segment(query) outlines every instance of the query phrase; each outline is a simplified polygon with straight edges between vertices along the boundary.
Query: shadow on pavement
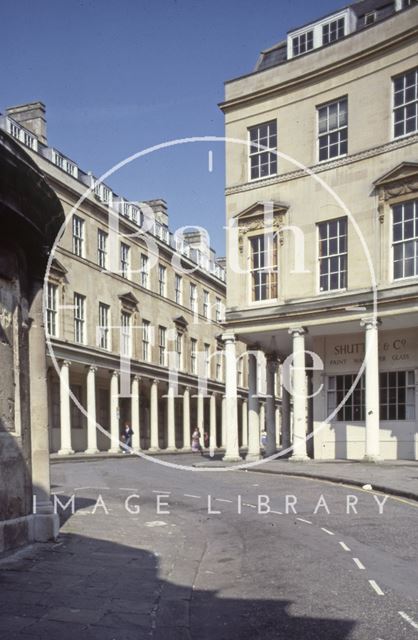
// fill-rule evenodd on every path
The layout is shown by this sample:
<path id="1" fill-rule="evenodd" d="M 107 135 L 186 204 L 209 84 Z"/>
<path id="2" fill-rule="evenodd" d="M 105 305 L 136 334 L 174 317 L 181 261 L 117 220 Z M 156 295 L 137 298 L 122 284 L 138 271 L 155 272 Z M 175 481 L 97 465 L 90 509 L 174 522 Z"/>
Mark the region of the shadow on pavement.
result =
<path id="1" fill-rule="evenodd" d="M 293 616 L 288 612 L 292 602 L 284 600 L 233 599 L 220 597 L 216 591 L 193 590 L 192 586 L 182 586 L 159 579 L 158 557 L 146 551 L 117 543 L 65 533 L 58 543 L 38 546 L 29 558 L 0 563 L 0 636 L 1 640 L 28 639 L 57 640 L 136 640 L 148 638 L 155 640 L 240 640 L 248 639 L 270 640 L 347 640 L 355 625 L 355 621 Z"/>

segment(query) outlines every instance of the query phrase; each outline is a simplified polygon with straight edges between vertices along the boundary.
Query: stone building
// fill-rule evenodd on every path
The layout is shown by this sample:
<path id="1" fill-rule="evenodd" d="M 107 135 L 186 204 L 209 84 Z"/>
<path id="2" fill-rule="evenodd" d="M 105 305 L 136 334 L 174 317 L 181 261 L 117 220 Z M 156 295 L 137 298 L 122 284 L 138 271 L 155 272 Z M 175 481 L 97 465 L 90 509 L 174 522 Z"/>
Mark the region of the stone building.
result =
<path id="1" fill-rule="evenodd" d="M 134 430 L 133 449 L 151 451 L 189 449 L 191 430 L 196 426 L 210 434 L 212 447 L 225 447 L 224 386 L 223 326 L 225 298 L 225 271 L 209 244 L 205 231 L 195 227 L 174 234 L 170 229 L 166 202 L 161 199 L 145 202 L 132 202 L 114 192 L 109 185 L 83 170 L 62 152 L 47 145 L 45 106 L 39 102 L 7 109 L 0 121 L 0 126 L 24 146 L 61 202 L 67 219 L 48 265 L 45 304 L 48 339 L 48 401 L 51 451 L 64 455 L 76 452 L 118 451 L 121 428 L 127 420 Z M 243 356 L 239 361 L 236 381 L 239 389 L 240 445 L 247 445 L 246 363 Z"/>
<path id="2" fill-rule="evenodd" d="M 42 303 L 43 279 L 49 250 L 64 219 L 61 204 L 30 157 L 9 135 L 0 130 L 0 218 L 1 222 L 0 255 L 0 531 L 0 553 L 32 541 L 45 541 L 58 535 L 58 516 L 54 515 L 50 497 L 48 416 L 47 407 L 47 375 Z"/>
<path id="3" fill-rule="evenodd" d="M 231 336 L 268 355 L 269 387 L 277 362 L 283 363 L 284 382 L 282 418 L 283 446 L 294 443 L 293 456 L 305 459 L 309 450 L 317 458 L 418 459 L 418 6 L 414 0 L 363 0 L 288 32 L 286 39 L 262 53 L 253 72 L 227 82 L 222 109 L 225 115 L 227 180 L 226 205 L 229 224 L 226 327 Z M 258 411 L 255 366 L 250 367 L 249 451 L 257 454 Z M 290 424 L 290 394 L 293 398 L 293 418 Z M 234 386 L 233 366 L 229 381 L 227 385 Z"/>

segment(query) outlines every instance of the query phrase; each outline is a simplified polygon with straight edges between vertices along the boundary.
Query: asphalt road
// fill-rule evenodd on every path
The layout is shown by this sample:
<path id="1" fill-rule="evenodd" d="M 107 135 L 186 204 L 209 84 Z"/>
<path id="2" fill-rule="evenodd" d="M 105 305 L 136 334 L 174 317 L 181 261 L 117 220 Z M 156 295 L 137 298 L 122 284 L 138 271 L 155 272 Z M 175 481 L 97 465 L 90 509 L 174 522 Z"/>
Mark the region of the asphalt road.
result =
<path id="1" fill-rule="evenodd" d="M 418 638 L 418 603 L 417 504 L 372 493 L 314 480 L 245 472 L 181 471 L 131 457 L 121 460 L 102 460 L 98 462 L 64 462 L 52 466 L 53 489 L 63 505 L 74 495 L 75 513 L 71 515 L 71 503 L 64 512 L 61 538 L 57 544 L 44 546 L 19 562 L 0 567 L 0 638 L 63 638 L 128 640 L 142 638 L 162 640 L 298 639 L 309 640 L 398 640 Z"/>

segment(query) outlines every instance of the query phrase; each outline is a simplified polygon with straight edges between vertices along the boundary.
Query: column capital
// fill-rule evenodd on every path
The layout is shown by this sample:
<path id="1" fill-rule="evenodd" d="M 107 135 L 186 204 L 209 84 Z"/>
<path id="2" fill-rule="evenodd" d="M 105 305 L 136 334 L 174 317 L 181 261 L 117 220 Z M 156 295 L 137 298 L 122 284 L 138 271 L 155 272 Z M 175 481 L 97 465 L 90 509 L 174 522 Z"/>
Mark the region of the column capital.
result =
<path id="1" fill-rule="evenodd" d="M 135 374 L 132 379 L 134 382 L 134 380 L 138 382 L 142 381 L 141 380 L 141 376 Z"/>
<path id="2" fill-rule="evenodd" d="M 98 367 L 94 365 L 87 365 L 86 368 L 88 372 L 96 373 Z"/>
<path id="3" fill-rule="evenodd" d="M 304 334 L 308 333 L 308 331 L 305 327 L 299 326 L 297 327 L 291 327 L 288 329 L 288 333 L 293 336 L 292 337 L 304 335 Z"/>
<path id="4" fill-rule="evenodd" d="M 68 360 L 63 360 L 61 364 L 61 366 L 65 366 L 67 367 L 71 366 L 72 362 Z"/>
<path id="5" fill-rule="evenodd" d="M 365 327 L 366 330 L 376 329 L 382 324 L 381 320 L 376 317 L 367 317 L 361 319 L 360 324 L 361 327 Z"/>
<path id="6" fill-rule="evenodd" d="M 114 377 L 119 377 L 120 373 L 119 370 L 110 370 L 111 375 L 112 377 L 116 376 Z"/>
<path id="7" fill-rule="evenodd" d="M 160 380 L 156 378 L 155 378 L 152 380 L 152 384 L 158 385 L 160 382 Z"/>
<path id="8" fill-rule="evenodd" d="M 221 339 L 226 343 L 230 342 L 231 343 L 235 343 L 236 339 L 235 334 L 231 332 L 226 332 L 221 335 Z"/>
<path id="9" fill-rule="evenodd" d="M 188 392 L 186 393 L 190 393 L 190 386 L 186 385 L 185 385 L 183 389 L 183 393 Z"/>

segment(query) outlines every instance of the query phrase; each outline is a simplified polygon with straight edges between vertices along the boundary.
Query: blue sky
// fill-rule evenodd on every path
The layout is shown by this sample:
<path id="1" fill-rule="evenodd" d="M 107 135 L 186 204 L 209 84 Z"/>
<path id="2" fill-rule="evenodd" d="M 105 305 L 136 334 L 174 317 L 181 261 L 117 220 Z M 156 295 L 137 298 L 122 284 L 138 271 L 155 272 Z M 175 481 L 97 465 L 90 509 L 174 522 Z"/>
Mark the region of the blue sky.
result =
<path id="1" fill-rule="evenodd" d="M 40 99 L 47 105 L 48 141 L 78 163 L 80 167 L 100 175 L 131 154 L 166 141 L 190 136 L 223 135 L 223 114 L 216 105 L 223 99 L 223 84 L 225 80 L 250 72 L 255 65 L 259 51 L 284 38 L 287 30 L 343 6 L 342 0 L 183 0 L 36 0 L 16 0 L 2 4 L 2 35 L 0 46 L 3 61 L 1 112 L 8 106 Z M 224 252 L 224 160 L 222 144 L 194 144 L 161 151 L 136 161 L 114 175 L 108 182 L 115 191 L 135 201 L 163 197 L 168 203 L 171 229 L 194 223 L 206 227 L 219 254 Z M 213 151 L 213 172 L 208 172 L 208 152 Z"/>

